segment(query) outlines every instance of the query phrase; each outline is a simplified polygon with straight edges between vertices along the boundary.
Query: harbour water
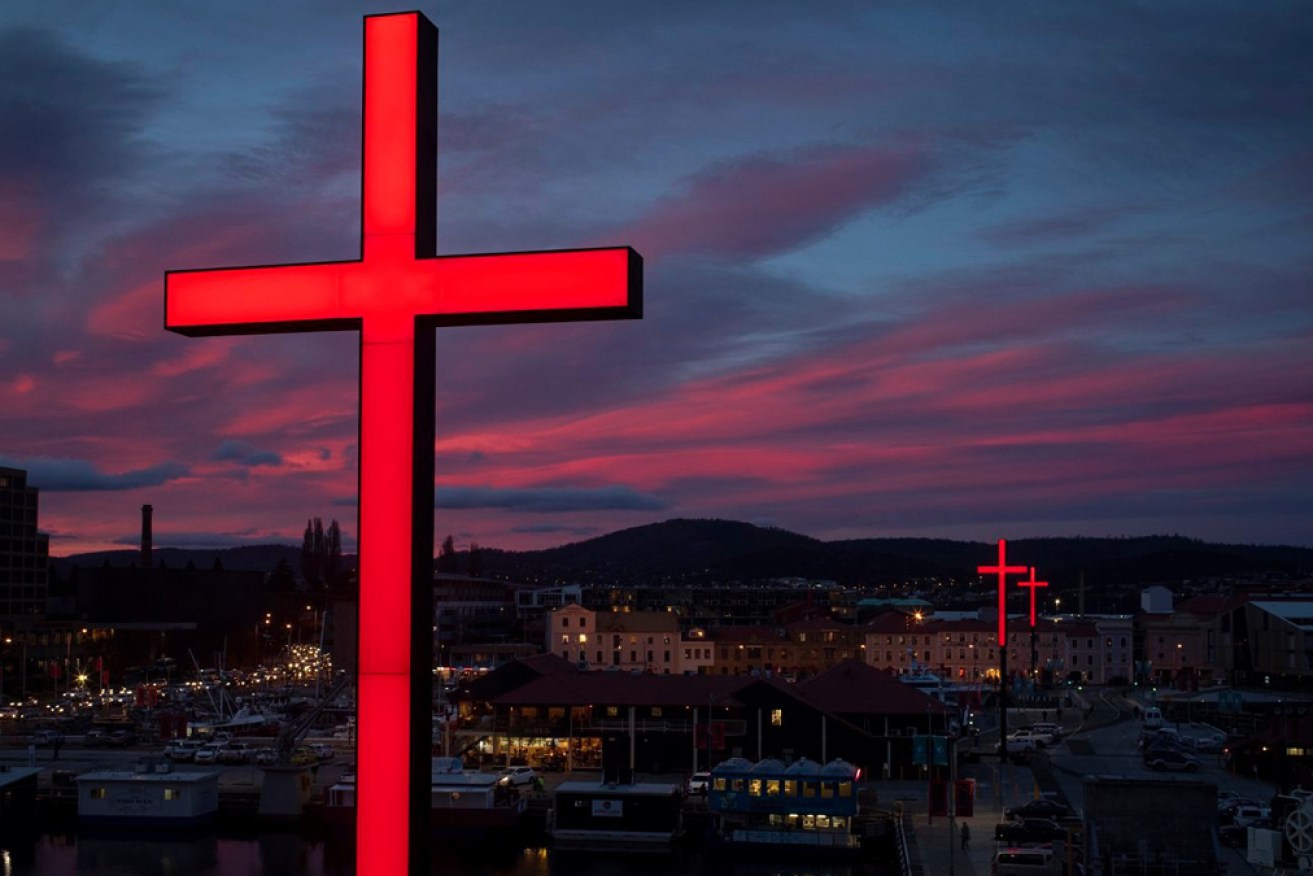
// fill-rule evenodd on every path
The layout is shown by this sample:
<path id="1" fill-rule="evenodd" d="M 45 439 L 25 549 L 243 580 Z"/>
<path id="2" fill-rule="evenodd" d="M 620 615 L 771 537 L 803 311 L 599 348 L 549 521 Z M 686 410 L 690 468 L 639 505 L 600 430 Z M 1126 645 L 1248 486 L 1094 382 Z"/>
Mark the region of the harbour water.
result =
<path id="1" fill-rule="evenodd" d="M 80 831 L 76 834 L 48 834 L 0 839 L 0 876 L 355 876 L 354 850 L 350 843 L 330 838 L 313 838 L 294 833 L 262 832 L 258 834 L 230 835 L 207 833 L 185 836 L 144 838 L 138 835 Z M 756 876 L 883 876 L 894 871 L 875 864 L 788 862 L 765 860 L 737 861 L 699 853 L 671 855 L 564 854 L 545 849 L 490 845 L 476 849 L 435 848 L 434 873 L 446 876 Z"/>

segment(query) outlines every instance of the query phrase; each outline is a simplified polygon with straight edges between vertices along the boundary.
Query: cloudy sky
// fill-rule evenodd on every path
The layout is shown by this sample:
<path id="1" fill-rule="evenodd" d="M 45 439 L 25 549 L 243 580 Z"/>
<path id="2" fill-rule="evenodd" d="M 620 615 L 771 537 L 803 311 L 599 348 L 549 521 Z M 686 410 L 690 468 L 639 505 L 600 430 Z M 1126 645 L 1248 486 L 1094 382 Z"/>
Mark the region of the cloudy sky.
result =
<path id="1" fill-rule="evenodd" d="M 630 244 L 646 258 L 646 315 L 642 321 L 443 329 L 438 338 L 436 534 L 492 547 L 540 548 L 676 516 L 742 519 L 826 538 L 915 535 L 967 538 L 1172 533 L 1229 541 L 1313 545 L 1313 5 L 1302 2 L 981 3 L 466 0 L 422 4 L 440 30 L 439 252 L 487 252 Z M 154 504 L 157 546 L 297 541 L 308 517 L 338 518 L 354 542 L 358 339 L 353 333 L 188 339 L 161 329 L 165 269 L 346 259 L 359 253 L 361 14 L 399 8 L 344 0 L 215 3 L 6 0 L 0 12 L 0 464 L 29 469 L 55 555 L 136 541 L 139 505 Z"/>

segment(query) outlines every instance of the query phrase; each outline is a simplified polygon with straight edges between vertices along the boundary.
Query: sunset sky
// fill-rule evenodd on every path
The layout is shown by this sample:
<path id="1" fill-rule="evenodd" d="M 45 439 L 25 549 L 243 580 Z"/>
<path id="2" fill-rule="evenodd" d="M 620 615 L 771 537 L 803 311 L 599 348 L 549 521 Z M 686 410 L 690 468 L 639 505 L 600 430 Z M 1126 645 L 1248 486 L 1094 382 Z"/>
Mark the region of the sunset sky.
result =
<path id="1" fill-rule="evenodd" d="M 1176 533 L 1212 540 L 1313 545 L 1313 4 L 1261 3 L 578 2 L 469 0 L 419 6 L 440 27 L 439 252 L 449 254 L 631 244 L 646 260 L 643 321 L 443 329 L 438 336 L 436 536 L 510 549 L 546 547 L 672 517 L 729 517 L 828 539 L 904 535 L 968 538 Z M 139 506 L 153 504 L 157 547 L 298 541 L 308 517 L 337 518 L 354 548 L 358 337 L 353 333 L 188 339 L 162 329 L 164 270 L 346 259 L 359 254 L 361 14 L 410 8 L 342 0 L 196 2 L 6 0 L 0 10 L 0 464 L 28 469 L 54 555 L 137 543 Z"/>

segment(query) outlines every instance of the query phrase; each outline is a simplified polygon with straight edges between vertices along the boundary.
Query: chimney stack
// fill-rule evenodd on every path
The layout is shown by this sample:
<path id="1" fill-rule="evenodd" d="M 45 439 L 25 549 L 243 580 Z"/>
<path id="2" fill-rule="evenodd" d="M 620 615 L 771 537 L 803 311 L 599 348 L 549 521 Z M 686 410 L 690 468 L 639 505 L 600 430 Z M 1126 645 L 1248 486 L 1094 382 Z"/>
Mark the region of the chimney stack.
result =
<path id="1" fill-rule="evenodd" d="M 152 525 L 153 506 L 149 504 L 144 504 L 141 510 L 142 517 L 141 522 L 141 556 L 140 563 L 142 569 L 152 569 L 152 550 L 153 546 Z"/>

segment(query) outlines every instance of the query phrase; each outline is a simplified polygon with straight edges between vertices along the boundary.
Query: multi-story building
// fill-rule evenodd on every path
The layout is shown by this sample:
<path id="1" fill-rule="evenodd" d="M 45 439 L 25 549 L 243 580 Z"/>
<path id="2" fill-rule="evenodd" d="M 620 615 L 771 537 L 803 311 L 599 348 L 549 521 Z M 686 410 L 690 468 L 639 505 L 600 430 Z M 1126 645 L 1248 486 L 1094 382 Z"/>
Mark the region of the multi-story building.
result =
<path id="1" fill-rule="evenodd" d="M 756 625 L 776 625 L 781 621 L 780 612 L 794 610 L 802 602 L 827 615 L 839 610 L 841 606 L 852 599 L 852 594 L 832 582 L 801 579 L 782 579 L 774 582 L 748 585 L 687 586 L 588 587 L 584 590 L 582 604 L 595 611 L 668 612 L 678 616 L 685 629 L 697 627 L 713 630 L 723 626 Z"/>
<path id="2" fill-rule="evenodd" d="M 866 663 L 899 674 L 930 670 L 945 680 L 965 684 L 997 683 L 1000 673 L 996 621 L 984 616 L 971 617 L 911 615 L 896 611 L 883 611 L 864 626 Z M 1040 618 L 1034 630 L 1022 619 L 1015 619 L 1008 628 L 1008 673 L 1010 678 L 1032 676 L 1043 684 L 1072 679 L 1101 684 L 1118 677 L 1129 678 L 1131 661 L 1131 626 L 1129 617 L 1100 617 L 1080 619 Z"/>
<path id="3" fill-rule="evenodd" d="M 27 485 L 27 473 L 23 470 L 0 467 L 0 622 L 9 627 L 14 624 L 26 625 L 45 616 L 48 591 L 48 536 L 37 531 L 38 519 L 38 489 Z"/>
<path id="4" fill-rule="evenodd" d="M 860 627 L 824 618 L 813 618 L 778 627 L 755 625 L 723 627 L 714 633 L 715 655 L 714 673 L 731 675 L 757 673 L 767 673 L 793 679 L 814 676 L 850 659 L 862 659 L 865 635 Z"/>
<path id="5" fill-rule="evenodd" d="M 679 617 L 672 612 L 608 611 L 596 612 L 579 605 L 569 605 L 551 612 L 547 626 L 547 650 L 583 669 L 614 669 L 666 675 L 705 673 L 712 662 L 712 647 L 701 630 L 692 630 L 686 635 L 681 635 Z"/>

